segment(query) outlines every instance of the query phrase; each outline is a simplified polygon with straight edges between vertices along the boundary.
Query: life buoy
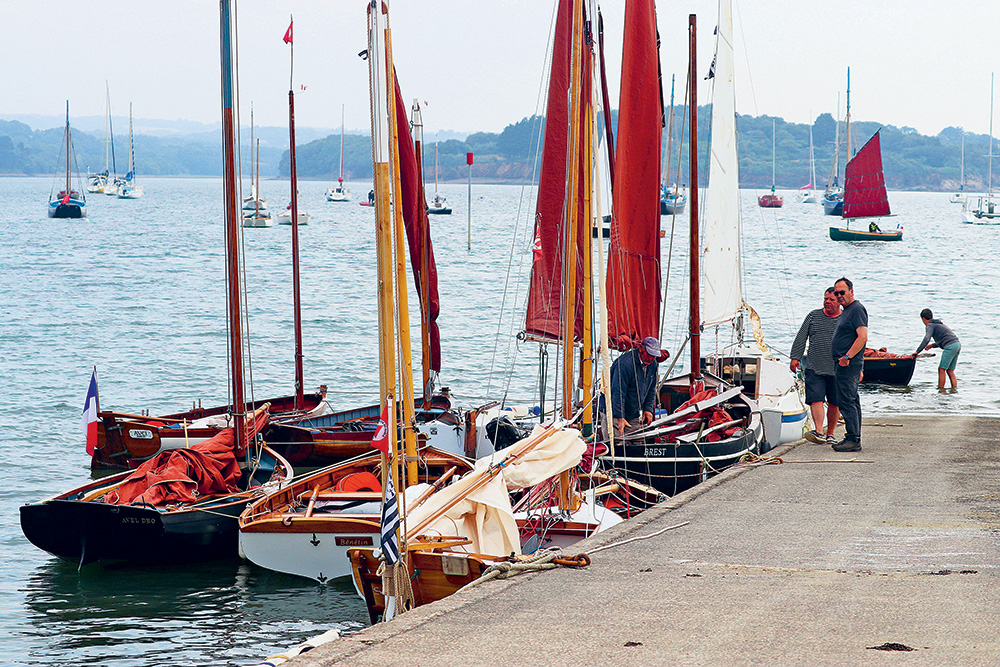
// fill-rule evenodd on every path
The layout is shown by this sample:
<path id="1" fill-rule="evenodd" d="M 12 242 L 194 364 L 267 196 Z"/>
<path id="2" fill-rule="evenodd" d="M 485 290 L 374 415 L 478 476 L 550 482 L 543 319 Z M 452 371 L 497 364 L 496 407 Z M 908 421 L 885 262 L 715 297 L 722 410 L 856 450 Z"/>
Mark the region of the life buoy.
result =
<path id="1" fill-rule="evenodd" d="M 374 492 L 382 492 L 382 487 L 380 481 L 375 475 L 370 472 L 364 471 L 359 472 L 350 473 L 339 480 L 336 486 L 336 490 L 340 492 L 361 492 L 365 491 Z"/>

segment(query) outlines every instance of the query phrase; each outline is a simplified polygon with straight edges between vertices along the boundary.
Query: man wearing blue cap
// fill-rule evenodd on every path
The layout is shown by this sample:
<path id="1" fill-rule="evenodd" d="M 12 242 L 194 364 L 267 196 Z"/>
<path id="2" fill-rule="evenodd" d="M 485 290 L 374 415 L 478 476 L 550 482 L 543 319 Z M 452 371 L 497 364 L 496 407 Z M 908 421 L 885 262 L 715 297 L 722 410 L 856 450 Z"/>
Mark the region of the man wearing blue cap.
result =
<path id="1" fill-rule="evenodd" d="M 636 430 L 642 426 L 651 423 L 655 407 L 658 372 L 658 361 L 662 355 L 658 340 L 654 337 L 645 337 L 640 345 L 619 356 L 611 366 L 611 391 L 612 419 L 615 437 L 619 437 Z"/>

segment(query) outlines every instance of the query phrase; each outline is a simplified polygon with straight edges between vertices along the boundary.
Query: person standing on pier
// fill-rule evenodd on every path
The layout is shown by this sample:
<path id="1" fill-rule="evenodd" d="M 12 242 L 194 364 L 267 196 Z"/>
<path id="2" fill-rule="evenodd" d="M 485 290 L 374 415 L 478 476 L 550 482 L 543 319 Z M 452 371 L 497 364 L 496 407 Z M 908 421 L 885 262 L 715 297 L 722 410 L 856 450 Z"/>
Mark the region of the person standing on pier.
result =
<path id="1" fill-rule="evenodd" d="M 853 282 L 844 277 L 835 282 L 834 293 L 843 307 L 831 344 L 831 355 L 836 363 L 835 369 L 836 387 L 839 408 L 844 419 L 846 432 L 844 439 L 832 445 L 833 450 L 840 452 L 852 452 L 861 450 L 861 424 L 862 414 L 858 388 L 861 374 L 863 370 L 863 355 L 868 337 L 868 313 L 862 303 L 854 298 Z"/>
<path id="2" fill-rule="evenodd" d="M 925 327 L 925 335 L 917 349 L 915 354 L 919 354 L 925 350 L 929 350 L 933 347 L 938 347 L 942 349 L 938 372 L 938 390 L 944 393 L 946 375 L 949 380 L 953 391 L 957 389 L 957 380 L 955 369 L 961 346 L 957 335 L 939 319 L 935 319 L 932 312 L 928 307 L 920 312 L 920 317 Z M 933 343 L 928 343 L 933 337 Z"/>
<path id="3" fill-rule="evenodd" d="M 793 372 L 797 372 L 804 357 L 806 362 L 804 372 L 806 401 L 810 408 L 814 429 L 805 434 L 805 439 L 817 444 L 832 444 L 836 442 L 834 431 L 840 413 L 836 390 L 836 366 L 831 354 L 831 343 L 841 312 L 841 305 L 834 294 L 835 288 L 831 286 L 824 291 L 823 308 L 813 310 L 807 315 L 798 332 L 792 346 L 790 368 Z M 824 430 L 824 401 L 826 405 L 826 426 Z"/>

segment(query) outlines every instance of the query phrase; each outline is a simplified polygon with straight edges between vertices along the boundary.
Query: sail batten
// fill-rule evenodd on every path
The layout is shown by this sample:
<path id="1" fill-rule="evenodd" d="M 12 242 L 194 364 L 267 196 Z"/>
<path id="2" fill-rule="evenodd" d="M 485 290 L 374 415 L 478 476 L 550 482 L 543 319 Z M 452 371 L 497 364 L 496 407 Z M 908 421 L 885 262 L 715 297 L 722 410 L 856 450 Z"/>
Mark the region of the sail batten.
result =
<path id="1" fill-rule="evenodd" d="M 612 195 L 613 204 L 607 285 L 609 332 L 612 346 L 627 349 L 647 336 L 659 337 L 660 309 L 660 172 L 663 113 L 660 94 L 656 18 L 653 0 L 628 0 L 625 13 L 622 77 L 616 157 L 616 178 Z"/>
<path id="2" fill-rule="evenodd" d="M 880 131 L 878 131 L 848 163 L 845 172 L 844 203 L 842 217 L 847 218 L 859 218 L 885 216 L 891 214 L 885 186 L 880 145 Z"/>

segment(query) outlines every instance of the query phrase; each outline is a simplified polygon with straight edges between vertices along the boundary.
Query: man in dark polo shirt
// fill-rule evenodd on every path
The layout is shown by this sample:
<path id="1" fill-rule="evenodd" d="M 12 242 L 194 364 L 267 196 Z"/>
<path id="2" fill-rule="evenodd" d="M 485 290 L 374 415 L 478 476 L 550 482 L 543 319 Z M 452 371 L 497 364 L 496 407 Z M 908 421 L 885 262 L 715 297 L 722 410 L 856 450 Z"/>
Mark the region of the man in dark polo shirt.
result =
<path id="1" fill-rule="evenodd" d="M 868 314 L 862 303 L 854 298 L 853 284 L 848 278 L 841 278 L 834 284 L 834 293 L 843 307 L 831 343 L 831 353 L 836 365 L 835 372 L 837 394 L 840 411 L 844 419 L 846 433 L 844 439 L 832 445 L 834 450 L 840 452 L 852 452 L 861 450 L 861 405 L 858 393 L 858 387 L 863 367 L 863 355 L 868 337 Z"/>

